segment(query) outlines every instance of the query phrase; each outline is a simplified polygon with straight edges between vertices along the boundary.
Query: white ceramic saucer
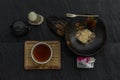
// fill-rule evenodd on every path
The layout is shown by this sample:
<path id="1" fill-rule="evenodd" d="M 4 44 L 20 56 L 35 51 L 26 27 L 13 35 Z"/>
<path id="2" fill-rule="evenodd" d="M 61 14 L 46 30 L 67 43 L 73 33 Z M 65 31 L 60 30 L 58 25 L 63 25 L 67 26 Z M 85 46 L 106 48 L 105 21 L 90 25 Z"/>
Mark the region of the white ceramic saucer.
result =
<path id="1" fill-rule="evenodd" d="M 41 19 L 38 23 L 34 23 L 30 21 L 28 21 L 29 24 L 34 25 L 39 25 L 43 23 L 44 19 L 44 17 L 43 16 L 38 14 L 38 15 Z"/>

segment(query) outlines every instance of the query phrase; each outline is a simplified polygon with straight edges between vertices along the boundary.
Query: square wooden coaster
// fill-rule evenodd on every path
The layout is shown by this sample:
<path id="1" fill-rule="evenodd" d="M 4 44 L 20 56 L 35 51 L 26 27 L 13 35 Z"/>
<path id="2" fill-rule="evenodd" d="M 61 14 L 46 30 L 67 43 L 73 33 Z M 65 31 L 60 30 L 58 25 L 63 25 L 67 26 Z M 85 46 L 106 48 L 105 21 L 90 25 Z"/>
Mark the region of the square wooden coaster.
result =
<path id="1" fill-rule="evenodd" d="M 40 69 L 60 69 L 61 67 L 61 52 L 60 48 L 61 50 L 60 43 L 59 41 L 43 41 L 41 42 L 46 42 L 47 43 L 51 46 L 53 50 L 53 54 L 52 58 L 48 63 L 44 64 L 38 64 L 33 61 L 31 55 L 31 50 L 34 44 L 38 43 L 39 42 L 41 41 L 26 41 L 24 45 L 24 50 L 25 48 L 24 52 L 25 50 L 24 55 L 24 66 L 25 70 Z"/>

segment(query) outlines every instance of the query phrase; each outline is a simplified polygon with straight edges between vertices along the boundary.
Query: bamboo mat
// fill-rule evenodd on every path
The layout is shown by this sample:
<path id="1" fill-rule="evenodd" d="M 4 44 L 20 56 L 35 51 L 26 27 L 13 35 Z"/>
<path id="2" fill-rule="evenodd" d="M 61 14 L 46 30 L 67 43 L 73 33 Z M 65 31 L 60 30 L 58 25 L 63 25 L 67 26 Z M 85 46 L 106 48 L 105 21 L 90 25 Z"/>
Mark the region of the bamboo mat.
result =
<path id="1" fill-rule="evenodd" d="M 60 47 L 61 49 L 60 44 L 60 42 L 58 41 L 43 41 L 41 42 L 46 42 L 47 43 L 51 46 L 53 50 L 53 54 L 52 58 L 48 63 L 44 64 L 38 64 L 33 61 L 31 55 L 31 50 L 34 44 L 38 43 L 40 41 L 26 41 L 24 45 L 24 50 L 25 48 L 24 52 L 25 50 L 24 55 L 24 66 L 25 70 L 40 69 L 60 69 L 61 67 L 61 52 Z"/>

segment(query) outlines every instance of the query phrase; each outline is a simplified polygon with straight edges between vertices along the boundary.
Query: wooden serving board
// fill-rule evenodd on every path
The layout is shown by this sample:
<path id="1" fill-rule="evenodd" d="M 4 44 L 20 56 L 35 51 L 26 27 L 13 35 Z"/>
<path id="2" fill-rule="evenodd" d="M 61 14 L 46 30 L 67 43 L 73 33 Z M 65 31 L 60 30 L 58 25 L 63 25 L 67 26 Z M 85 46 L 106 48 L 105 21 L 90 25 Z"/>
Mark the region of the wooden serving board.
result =
<path id="1" fill-rule="evenodd" d="M 53 54 L 52 58 L 48 63 L 44 64 L 38 64 L 33 61 L 31 55 L 31 50 L 34 44 L 38 43 L 40 41 L 26 41 L 24 45 L 24 50 L 25 48 L 24 52 L 25 50 L 24 55 L 24 66 L 25 70 L 41 69 L 60 69 L 61 67 L 61 52 L 60 47 L 61 49 L 60 44 L 60 42 L 58 41 L 43 41 L 41 42 L 46 42 L 47 43 L 51 46 L 53 50 Z"/>

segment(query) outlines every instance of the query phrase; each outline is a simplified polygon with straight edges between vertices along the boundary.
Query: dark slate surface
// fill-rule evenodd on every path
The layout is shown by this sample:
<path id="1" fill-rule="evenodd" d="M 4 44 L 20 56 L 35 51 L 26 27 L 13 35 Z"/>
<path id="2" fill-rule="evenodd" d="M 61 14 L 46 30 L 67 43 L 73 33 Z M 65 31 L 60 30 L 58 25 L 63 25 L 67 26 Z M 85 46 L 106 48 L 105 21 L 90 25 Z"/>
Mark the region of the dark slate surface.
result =
<path id="1" fill-rule="evenodd" d="M 0 3 L 0 55 L 0 80 L 119 80 L 120 78 L 120 49 L 120 14 L 120 0 L 1 0 Z M 21 38 L 15 38 L 10 32 L 10 24 L 16 20 L 23 20 L 28 26 L 27 21 L 27 15 L 29 11 L 33 10 L 41 14 L 46 18 L 46 17 L 54 15 L 57 16 L 61 16 L 65 15 L 66 12 L 79 13 L 79 14 L 88 13 L 98 14 L 102 17 L 100 17 L 104 22 L 106 26 L 107 35 L 107 39 L 106 44 L 102 49 L 97 52 L 99 54 L 95 55 L 96 60 L 95 64 L 95 68 L 90 70 L 77 69 L 76 66 L 76 55 L 75 55 L 70 51 L 69 50 L 65 44 L 64 40 L 59 37 L 50 31 L 45 22 L 41 25 L 36 27 L 28 25 L 32 28 L 31 29 L 30 33 L 26 36 Z M 23 65 L 24 45 L 24 41 L 27 40 L 57 40 L 61 41 L 62 49 L 62 66 L 61 70 L 37 70 L 25 71 Z"/>

